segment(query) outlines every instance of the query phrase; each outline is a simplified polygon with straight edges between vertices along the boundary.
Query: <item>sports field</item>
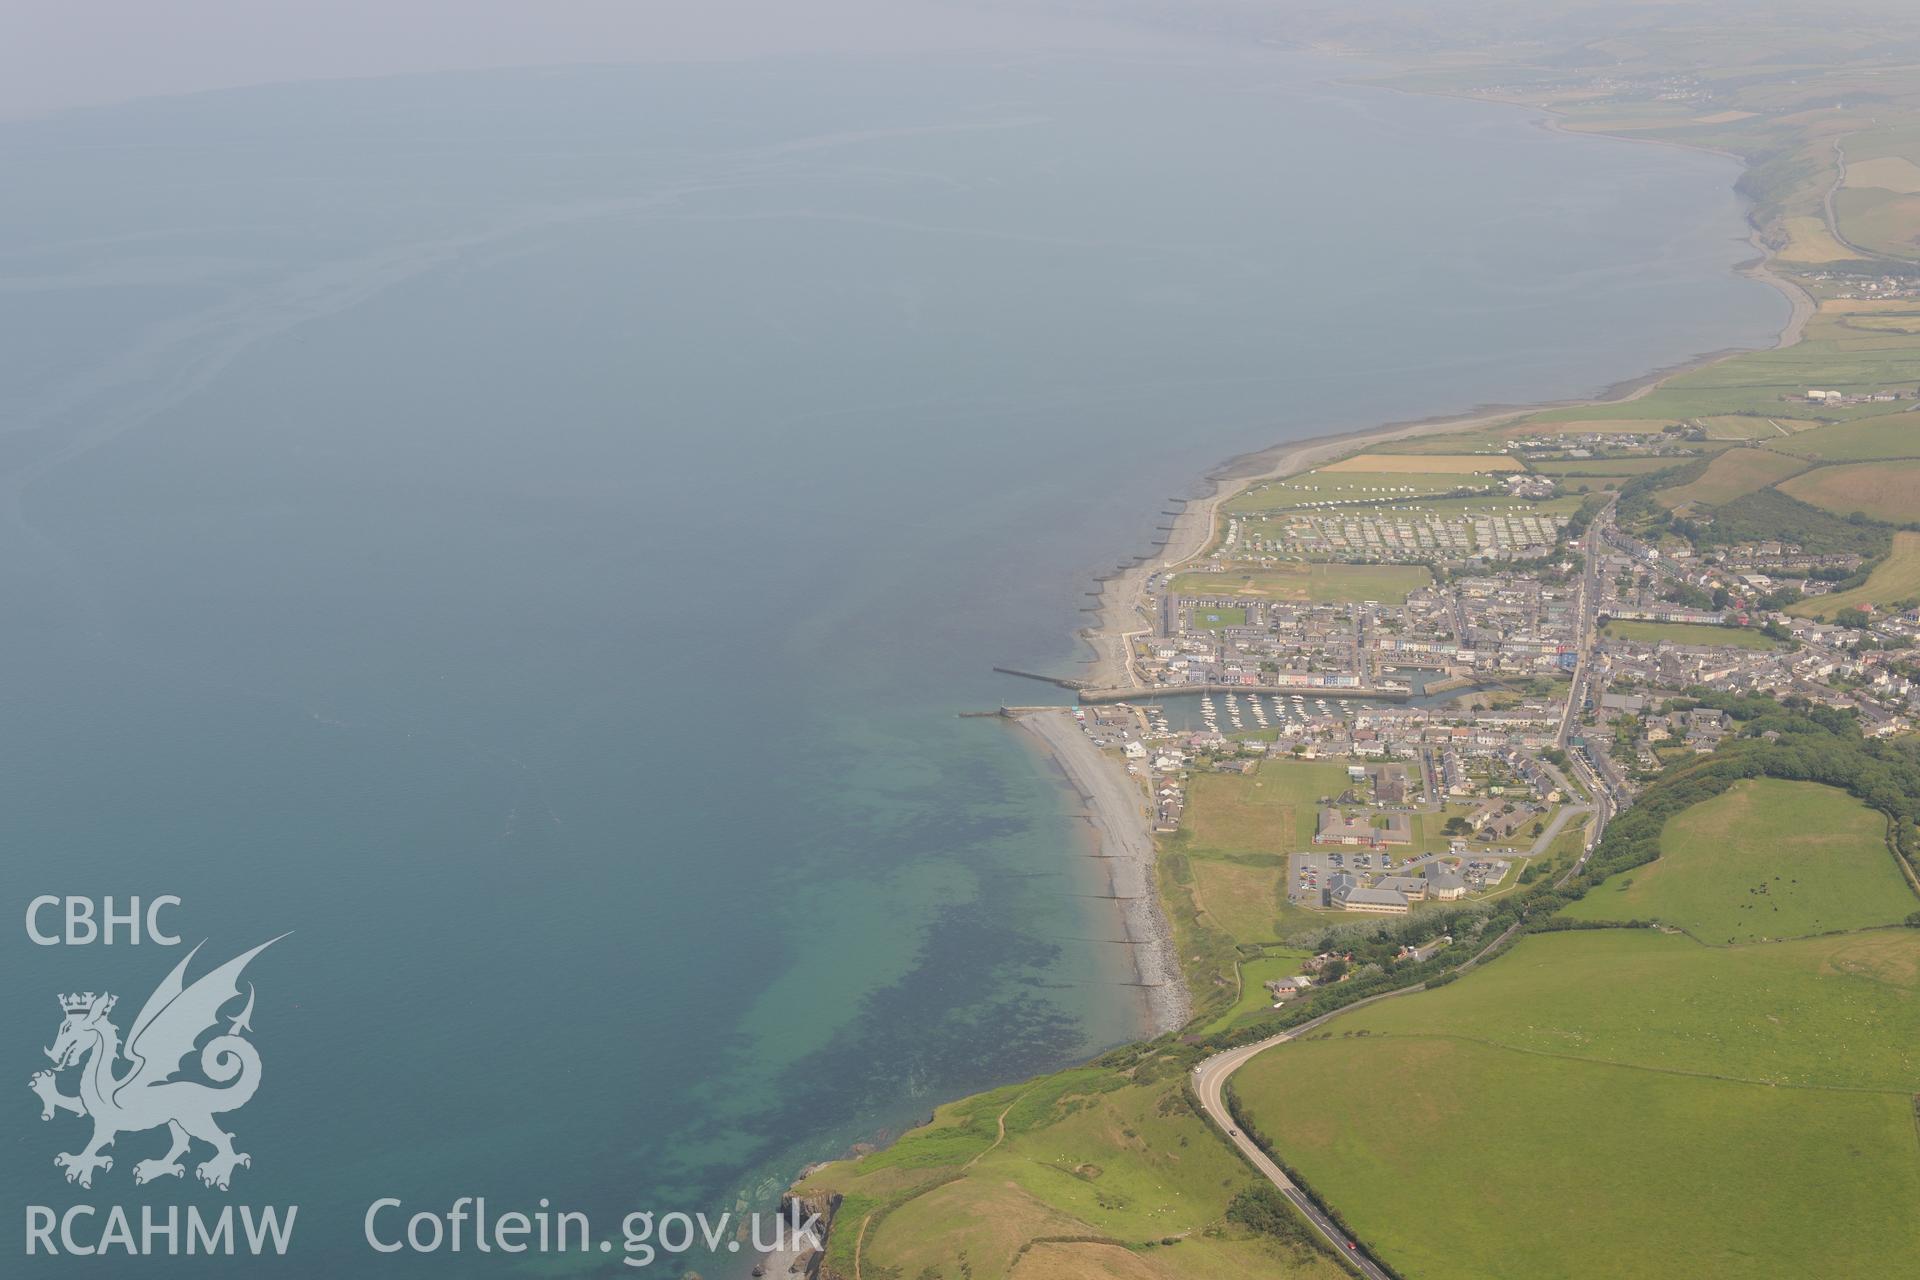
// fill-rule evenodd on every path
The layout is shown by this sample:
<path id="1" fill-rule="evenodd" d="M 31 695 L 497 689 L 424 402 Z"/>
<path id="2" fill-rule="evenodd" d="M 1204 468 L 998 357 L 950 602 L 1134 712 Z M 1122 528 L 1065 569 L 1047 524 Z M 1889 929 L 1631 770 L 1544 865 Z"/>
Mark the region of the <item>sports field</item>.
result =
<path id="1" fill-rule="evenodd" d="M 1788 612 L 1801 616 L 1821 616 L 1833 618 L 1840 609 L 1871 604 L 1881 608 L 1920 598 L 1920 532 L 1898 531 L 1893 535 L 1891 552 L 1885 561 L 1873 571 L 1862 586 L 1848 590 L 1810 598 L 1789 607 Z"/>
<path id="2" fill-rule="evenodd" d="M 1402 1274 L 1445 1280 L 1508 1276 L 1665 1280 L 1669 1276 L 1762 1277 L 1907 1273 L 1920 1266 L 1920 1238 L 1909 1211 L 1920 1186 L 1912 1095 L 1920 1088 L 1920 932 L 1892 930 L 1729 950 L 1707 948 L 1678 935 L 1613 930 L 1535 935 L 1487 968 L 1434 992 L 1382 1003 L 1339 1019 L 1311 1038 L 1259 1056 L 1236 1076 L 1235 1087 L 1260 1134 Z"/>
<path id="3" fill-rule="evenodd" d="M 1662 834 L 1662 855 L 1656 862 L 1614 875 L 1563 912 L 1568 918 L 1591 920 L 1656 920 L 1685 930 L 1704 943 L 1721 945 L 1780 939 L 1898 922 L 1920 905 L 1906 885 L 1885 842 L 1885 818 L 1842 791 L 1810 783 L 1761 779 L 1745 781 L 1669 820 Z"/>
<path id="4" fill-rule="evenodd" d="M 1780 489 L 1790 496 L 1841 515 L 1859 511 L 1874 519 L 1895 523 L 1920 522 L 1920 458 L 1814 468 L 1779 485 Z"/>
<path id="5" fill-rule="evenodd" d="M 1776 648 L 1776 643 L 1756 629 L 1703 624 L 1665 623 L 1624 620 L 1609 620 L 1603 628 L 1602 635 L 1649 644 L 1656 644 L 1662 641 L 1685 645 L 1730 646 L 1756 651 Z"/>
<path id="6" fill-rule="evenodd" d="M 1731 448 L 1715 457 L 1702 475 L 1687 484 L 1659 491 L 1669 510 L 1697 504 L 1719 505 L 1772 484 L 1805 469 L 1807 463 L 1802 459 L 1753 448 Z"/>
<path id="7" fill-rule="evenodd" d="M 1247 620 L 1247 611 L 1245 607 L 1215 606 L 1217 607 L 1197 607 L 1192 610 L 1190 620 L 1193 626 L 1203 629 L 1217 629 L 1229 626 L 1244 626 Z"/>
<path id="8" fill-rule="evenodd" d="M 1170 587 L 1175 594 L 1191 597 L 1246 597 L 1315 603 L 1371 600 L 1394 605 L 1403 604 L 1408 592 L 1428 584 L 1431 576 L 1424 567 L 1407 565 L 1356 565 L 1327 563 L 1285 562 L 1274 564 L 1232 563 L 1222 572 L 1189 572 L 1176 575 Z"/>

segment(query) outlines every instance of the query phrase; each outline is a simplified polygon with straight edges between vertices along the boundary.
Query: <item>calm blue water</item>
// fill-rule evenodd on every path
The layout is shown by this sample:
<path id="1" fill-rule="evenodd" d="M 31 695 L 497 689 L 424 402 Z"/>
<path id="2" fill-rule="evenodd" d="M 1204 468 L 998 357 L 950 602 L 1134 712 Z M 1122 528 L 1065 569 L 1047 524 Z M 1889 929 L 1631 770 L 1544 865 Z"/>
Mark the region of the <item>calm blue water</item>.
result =
<path id="1" fill-rule="evenodd" d="M 162 1142 L 130 1135 L 91 1194 L 61 1183 L 50 1158 L 80 1141 L 73 1117 L 43 1126 L 24 1087 L 0 1113 L 0 1257 L 20 1257 L 23 1204 L 299 1203 L 296 1251 L 273 1275 L 507 1274 L 506 1259 L 376 1259 L 359 1244 L 359 1214 L 379 1195 L 427 1208 L 479 1193 L 506 1207 L 725 1208 L 955 1095 L 1055 1066 L 1132 1035 L 1140 1012 L 1058 788 L 1003 726 L 952 714 L 1036 694 L 990 666 L 1066 667 L 1087 575 L 1146 545 L 1160 503 L 1221 457 L 1290 438 L 1495 401 L 1578 394 L 1699 351 L 1767 341 L 1785 305 L 1727 269 L 1747 254 L 1730 163 L 1671 150 L 1551 136 L 1518 112 L 1339 87 L 1330 63 L 1223 55 L 1216 61 L 832 62 L 493 74 L 264 89 L 154 102 L 0 129 L 0 803 L 10 834 L 0 877 L 7 1061 L 23 1083 L 57 1028 L 56 991 L 112 988 L 131 1012 L 178 955 L 156 947 L 35 948 L 17 922 L 34 893 L 181 895 L 174 922 L 215 961 L 291 929 L 253 968 L 266 1084 L 228 1123 L 255 1158 L 228 1196 L 170 1182 L 135 1191 L 129 1166 Z M 130 1263 L 124 1274 L 252 1275 L 264 1267 Z"/>

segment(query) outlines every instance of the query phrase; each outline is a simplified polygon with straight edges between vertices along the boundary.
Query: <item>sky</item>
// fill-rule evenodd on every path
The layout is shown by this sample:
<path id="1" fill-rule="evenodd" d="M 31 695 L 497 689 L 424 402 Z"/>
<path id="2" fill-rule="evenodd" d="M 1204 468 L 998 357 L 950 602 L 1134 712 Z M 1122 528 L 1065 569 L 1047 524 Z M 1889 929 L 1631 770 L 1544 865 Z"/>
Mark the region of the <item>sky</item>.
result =
<path id="1" fill-rule="evenodd" d="M 21 0 L 0 0 L 0 118 L 20 118 L 144 97 L 255 84 L 518 65 L 730 59 L 791 53 L 904 52 L 962 49 L 1121 46 L 1150 37 L 1090 21 L 1046 16 L 1046 0 Z"/>

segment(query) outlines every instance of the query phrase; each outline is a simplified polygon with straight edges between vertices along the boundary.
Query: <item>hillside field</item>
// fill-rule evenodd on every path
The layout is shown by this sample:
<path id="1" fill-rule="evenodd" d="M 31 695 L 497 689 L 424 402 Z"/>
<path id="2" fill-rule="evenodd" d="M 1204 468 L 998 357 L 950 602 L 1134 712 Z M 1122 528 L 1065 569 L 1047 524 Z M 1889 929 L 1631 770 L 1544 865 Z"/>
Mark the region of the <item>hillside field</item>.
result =
<path id="1" fill-rule="evenodd" d="M 1860 461 L 1876 459 L 1920 457 L 1920 417 L 1899 413 L 1862 421 L 1842 423 L 1802 432 L 1773 446 L 1780 451 L 1818 461 Z"/>
<path id="2" fill-rule="evenodd" d="M 1895 523 L 1920 522 L 1920 458 L 1820 467 L 1780 483 L 1782 491 L 1797 499 L 1844 516 L 1858 511 L 1874 519 Z"/>
<path id="3" fill-rule="evenodd" d="M 1326 1253 L 1255 1234 L 1226 1220 L 1232 1197 L 1255 1183 L 1255 1175 L 1214 1134 L 1182 1095 L 1177 1074 L 1132 1084 L 1118 1070 L 1089 1067 L 1001 1088 L 939 1108 L 930 1124 L 909 1133 L 884 1151 L 822 1167 L 801 1180 L 800 1191 L 829 1186 L 844 1197 L 830 1237 L 829 1263 L 840 1276 L 1040 1279 L 1112 1275 L 1143 1280 L 1208 1280 L 1256 1274 L 1276 1280 L 1338 1280 L 1346 1274 Z"/>
<path id="4" fill-rule="evenodd" d="M 1243 1070 L 1237 1087 L 1257 1132 L 1279 1137 L 1281 1153 L 1401 1274 L 1435 1280 L 1551 1275 L 1562 1280 L 1666 1280 L 1679 1275 L 1737 1280 L 1900 1273 L 1920 1266 L 1909 1214 L 1920 1186 L 1909 1095 L 1793 1090 L 1535 1055 L 1446 1037 L 1359 1037 L 1356 1031 L 1278 1049 Z M 1819 1231 L 1808 1231 L 1808 1191 L 1820 1196 Z"/>
<path id="5" fill-rule="evenodd" d="M 1704 943 L 1727 945 L 1896 923 L 1918 907 L 1885 843 L 1885 819 L 1842 791 L 1809 783 L 1761 779 L 1745 781 L 1669 820 L 1662 834 L 1662 856 L 1655 862 L 1613 875 L 1563 912 L 1568 918 L 1588 920 L 1656 920 L 1685 930 Z"/>
<path id="6" fill-rule="evenodd" d="M 1787 612 L 1800 616 L 1834 617 L 1842 608 L 1868 606 L 1885 607 L 1909 600 L 1920 599 L 1920 533 L 1899 530 L 1893 534 L 1891 552 L 1885 561 L 1873 570 L 1864 584 L 1856 588 L 1808 598 L 1790 606 Z"/>
<path id="7" fill-rule="evenodd" d="M 1804 460 L 1760 449 L 1732 448 L 1715 457 L 1702 475 L 1686 484 L 1660 492 L 1670 510 L 1698 504 L 1716 506 L 1775 483 L 1804 469 L 1807 465 Z"/>

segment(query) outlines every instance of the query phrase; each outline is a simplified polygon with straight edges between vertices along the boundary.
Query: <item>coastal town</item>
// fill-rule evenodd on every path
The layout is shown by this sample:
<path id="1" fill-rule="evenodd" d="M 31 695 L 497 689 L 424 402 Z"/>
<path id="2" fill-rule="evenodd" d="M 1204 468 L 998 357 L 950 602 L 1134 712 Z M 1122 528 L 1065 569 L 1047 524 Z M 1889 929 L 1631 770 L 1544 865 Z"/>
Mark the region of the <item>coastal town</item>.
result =
<path id="1" fill-rule="evenodd" d="M 1118 759 L 1139 788 L 1157 838 L 1176 847 L 1193 820 L 1196 787 L 1235 777 L 1251 787 L 1289 789 L 1311 821 L 1295 821 L 1292 842 L 1235 854 L 1272 860 L 1273 910 L 1298 924 L 1312 915 L 1416 915 L 1441 904 L 1499 896 L 1541 874 L 1570 875 L 1638 792 L 1678 763 L 1713 751 L 1734 727 L 1728 707 L 1755 695 L 1844 713 L 1872 738 L 1910 732 L 1920 711 L 1920 597 L 1854 603 L 1851 591 L 1892 557 L 1849 535 L 1706 537 L 1717 505 L 1696 496 L 1702 472 L 1761 452 L 1754 442 L 1716 440 L 1713 424 L 1681 419 L 1619 428 L 1522 423 L 1459 438 L 1463 452 L 1351 451 L 1329 463 L 1228 491 L 1186 517 L 1203 524 L 1194 553 L 1144 567 L 1137 616 L 1151 624 L 1127 634 L 1117 679 L 1080 683 L 1074 716 L 1093 745 Z M 1796 473 L 1810 464 L 1784 452 L 1767 458 Z M 1891 404 L 1908 391 L 1888 387 L 1865 401 Z M 1765 435 L 1789 440 L 1790 430 L 1769 419 Z M 1824 391 L 1810 387 L 1800 403 L 1823 406 Z"/>
<path id="2" fill-rule="evenodd" d="M 1224 461 L 1091 572 L 1080 662 L 1028 674 L 1064 689 L 1008 684 L 996 716 L 1038 741 L 1078 799 L 1086 837 L 1066 846 L 1143 1013 L 1140 1042 L 943 1108 L 881 1158 L 834 1163 L 796 1191 L 838 1213 L 822 1275 L 1266 1277 L 1871 1275 L 1914 1269 L 1916 961 L 1920 954 L 1920 112 L 1911 6 L 1855 12 L 1688 2 L 1653 11 L 1457 6 L 1408 31 L 1408 6 L 1344 8 L 1313 30 L 1337 47 L 1391 51 L 1405 62 L 1384 84 L 1536 110 L 1544 147 L 1596 135 L 1735 157 L 1755 256 L 1734 269 L 1779 297 L 1772 347 L 1695 355 L 1587 398 L 1462 414 L 1290 441 Z M 1487 360 L 1521 370 L 1525 353 L 1490 344 Z M 1581 1207 L 1569 1216 L 1514 1211 L 1557 1202 Z"/>

